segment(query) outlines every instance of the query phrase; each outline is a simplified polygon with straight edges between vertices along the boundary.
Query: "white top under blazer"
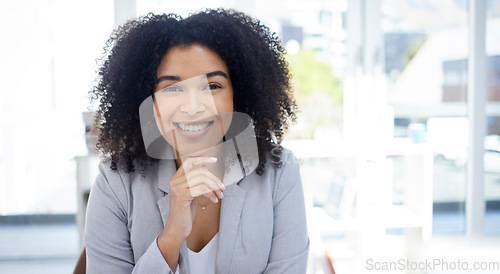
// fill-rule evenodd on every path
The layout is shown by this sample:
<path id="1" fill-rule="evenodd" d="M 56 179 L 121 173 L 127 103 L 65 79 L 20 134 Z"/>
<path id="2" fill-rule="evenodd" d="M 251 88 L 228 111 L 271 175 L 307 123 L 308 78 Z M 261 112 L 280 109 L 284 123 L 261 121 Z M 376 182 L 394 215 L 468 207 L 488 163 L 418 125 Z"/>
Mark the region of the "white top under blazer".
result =
<path id="1" fill-rule="evenodd" d="M 215 274 L 217 247 L 219 235 L 217 232 L 207 245 L 203 249 L 198 252 L 191 251 L 188 247 L 188 253 L 190 268 L 191 273 Z M 178 269 L 175 274 L 179 274 Z"/>

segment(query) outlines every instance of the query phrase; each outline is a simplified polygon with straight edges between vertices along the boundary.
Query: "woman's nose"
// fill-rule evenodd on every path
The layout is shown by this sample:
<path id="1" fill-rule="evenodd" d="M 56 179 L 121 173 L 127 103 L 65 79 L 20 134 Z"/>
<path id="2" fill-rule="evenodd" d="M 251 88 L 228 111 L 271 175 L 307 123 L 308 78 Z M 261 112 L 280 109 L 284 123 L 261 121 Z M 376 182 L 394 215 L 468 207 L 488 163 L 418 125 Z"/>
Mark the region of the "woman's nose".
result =
<path id="1" fill-rule="evenodd" d="M 188 91 L 185 95 L 183 99 L 183 101 L 180 108 L 180 111 L 184 112 L 191 116 L 194 116 L 205 111 L 206 107 L 203 99 L 200 95 L 202 94 L 197 94 L 200 92 L 192 91 Z"/>

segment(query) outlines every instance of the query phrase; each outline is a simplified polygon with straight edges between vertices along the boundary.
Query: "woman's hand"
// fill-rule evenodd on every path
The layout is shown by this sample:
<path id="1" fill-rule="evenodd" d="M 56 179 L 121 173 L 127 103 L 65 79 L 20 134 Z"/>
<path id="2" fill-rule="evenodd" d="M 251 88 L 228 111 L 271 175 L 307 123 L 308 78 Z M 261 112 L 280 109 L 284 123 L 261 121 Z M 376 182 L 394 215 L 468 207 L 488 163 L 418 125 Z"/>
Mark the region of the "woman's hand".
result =
<path id="1" fill-rule="evenodd" d="M 180 247 L 184 241 L 190 234 L 196 211 L 197 203 L 197 197 L 204 196 L 216 203 L 223 198 L 222 192 L 225 188 L 220 179 L 212 173 L 206 169 L 206 165 L 215 163 L 218 159 L 211 157 L 193 157 L 185 160 L 174 175 L 170 181 L 169 188 L 169 214 L 168 219 L 163 231 L 158 238 L 158 244 L 160 248 L 166 245 L 172 247 L 171 245 Z"/>

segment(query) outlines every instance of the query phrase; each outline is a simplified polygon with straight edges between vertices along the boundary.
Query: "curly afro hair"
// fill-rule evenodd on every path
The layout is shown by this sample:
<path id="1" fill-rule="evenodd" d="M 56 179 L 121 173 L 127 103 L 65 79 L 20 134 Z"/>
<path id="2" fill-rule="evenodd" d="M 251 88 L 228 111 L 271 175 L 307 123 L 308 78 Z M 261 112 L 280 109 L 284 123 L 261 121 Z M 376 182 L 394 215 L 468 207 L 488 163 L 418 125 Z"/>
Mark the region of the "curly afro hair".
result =
<path id="1" fill-rule="evenodd" d="M 139 114 L 139 106 L 145 99 L 153 94 L 156 82 L 156 72 L 162 58 L 172 47 L 199 44 L 207 47 L 216 52 L 227 65 L 232 80 L 234 104 L 234 111 L 248 114 L 253 120 L 259 154 L 259 164 L 256 171 L 259 175 L 263 174 L 267 154 L 277 167 L 281 166 L 282 138 L 290 123 L 295 121 L 296 106 L 291 94 L 290 74 L 284 56 L 284 50 L 275 34 L 258 21 L 242 13 L 233 10 L 209 9 L 192 15 L 184 19 L 174 14 L 150 14 L 127 22 L 114 31 L 106 44 L 105 55 L 96 84 L 90 93 L 92 100 L 100 101 L 96 116 L 96 123 L 98 127 L 98 138 L 97 149 L 101 154 L 111 156 L 111 168 L 115 170 L 119 168 L 128 173 L 134 171 L 137 164 L 141 173 L 155 160 L 147 155 L 142 138 Z"/>

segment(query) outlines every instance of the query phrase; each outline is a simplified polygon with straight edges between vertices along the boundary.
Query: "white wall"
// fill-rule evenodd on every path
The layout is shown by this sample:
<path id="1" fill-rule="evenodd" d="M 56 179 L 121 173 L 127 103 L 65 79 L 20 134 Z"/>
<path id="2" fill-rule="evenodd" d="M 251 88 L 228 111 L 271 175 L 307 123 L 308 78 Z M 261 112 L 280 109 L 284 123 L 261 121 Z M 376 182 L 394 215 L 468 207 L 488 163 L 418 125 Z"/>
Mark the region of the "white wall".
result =
<path id="1" fill-rule="evenodd" d="M 0 214 L 72 213 L 76 211 L 75 192 L 75 165 L 72 159 L 76 155 L 86 153 L 83 136 L 84 130 L 81 113 L 87 109 L 88 105 L 87 93 L 90 89 L 96 66 L 96 59 L 100 54 L 113 25 L 113 2 L 96 0 L 80 1 L 47 0 L 43 1 L 29 0 L 9 0 L 0 2 L 0 38 L 0 93 Z"/>

